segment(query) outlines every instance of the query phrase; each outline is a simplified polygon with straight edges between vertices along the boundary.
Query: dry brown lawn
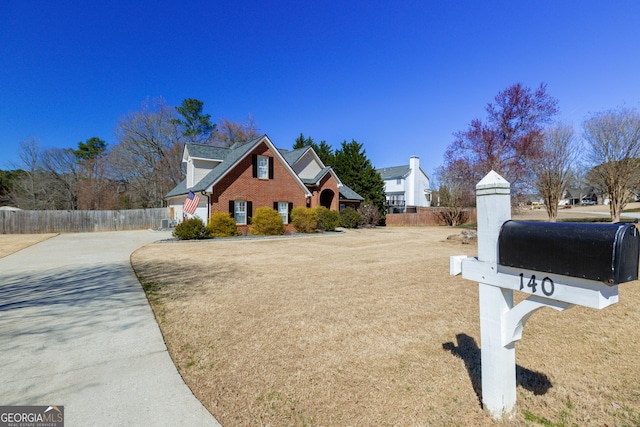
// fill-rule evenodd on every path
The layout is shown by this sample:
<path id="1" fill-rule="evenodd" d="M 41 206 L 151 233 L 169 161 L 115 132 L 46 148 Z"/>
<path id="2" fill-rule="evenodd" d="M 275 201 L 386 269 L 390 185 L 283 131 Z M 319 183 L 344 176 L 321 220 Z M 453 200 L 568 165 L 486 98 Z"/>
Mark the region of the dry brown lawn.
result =
<path id="1" fill-rule="evenodd" d="M 638 281 L 620 285 L 620 303 L 600 311 L 579 307 L 562 312 L 544 308 L 532 316 L 516 349 L 518 388 L 517 414 L 510 423 L 495 422 L 481 409 L 479 320 L 477 285 L 459 277 L 449 277 L 449 256 L 457 254 L 477 255 L 477 246 L 448 242 L 445 237 L 460 232 L 446 227 L 355 229 L 340 234 L 272 239 L 219 239 L 197 242 L 161 242 L 144 247 L 132 256 L 133 265 L 143 281 L 169 350 L 180 373 L 194 393 L 224 426 L 450 426 L 536 425 L 581 426 L 640 426 L 640 287 Z"/>
<path id="2" fill-rule="evenodd" d="M 57 235 L 58 234 L 0 234 L 0 258 L 4 257 L 27 247 L 48 239 Z"/>

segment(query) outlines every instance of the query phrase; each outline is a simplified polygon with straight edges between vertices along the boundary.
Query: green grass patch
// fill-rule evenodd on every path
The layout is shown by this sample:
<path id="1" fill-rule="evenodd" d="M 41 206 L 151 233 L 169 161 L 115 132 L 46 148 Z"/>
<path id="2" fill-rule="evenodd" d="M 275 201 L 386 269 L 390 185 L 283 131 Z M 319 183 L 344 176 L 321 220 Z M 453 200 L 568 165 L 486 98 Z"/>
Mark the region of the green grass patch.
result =
<path id="1" fill-rule="evenodd" d="M 160 294 L 161 284 L 155 281 L 149 280 L 142 276 L 136 273 L 139 281 L 144 291 L 148 301 L 152 309 L 154 316 L 159 326 L 165 322 L 165 314 L 163 304 L 161 300 Z"/>
<path id="2" fill-rule="evenodd" d="M 161 287 L 160 283 L 156 282 L 157 281 L 148 280 L 142 276 L 138 276 L 138 279 L 141 284 L 144 291 L 149 301 L 153 305 L 158 305 L 160 300 L 159 293 Z"/>
<path id="3" fill-rule="evenodd" d="M 526 421 L 530 421 L 538 423 L 538 424 L 550 427 L 554 427 L 557 425 L 550 421 L 545 418 L 539 416 L 528 411 L 524 411 L 524 417 Z"/>
<path id="4" fill-rule="evenodd" d="M 471 222 L 473 223 L 465 223 L 457 225 L 456 228 L 471 229 L 477 229 L 477 223 L 475 222 Z"/>
<path id="5" fill-rule="evenodd" d="M 569 222 L 590 223 L 608 223 L 612 222 L 609 216 L 601 216 L 603 217 L 581 218 L 570 218 L 558 219 L 558 222 Z"/>

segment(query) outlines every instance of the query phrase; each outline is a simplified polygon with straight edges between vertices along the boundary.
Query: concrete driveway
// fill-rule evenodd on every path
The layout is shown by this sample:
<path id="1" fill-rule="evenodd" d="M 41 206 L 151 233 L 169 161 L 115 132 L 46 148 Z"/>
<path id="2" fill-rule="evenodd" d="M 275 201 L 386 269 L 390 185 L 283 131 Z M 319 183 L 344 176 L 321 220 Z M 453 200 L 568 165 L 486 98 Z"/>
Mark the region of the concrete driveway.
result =
<path id="1" fill-rule="evenodd" d="M 167 232 L 134 231 L 60 235 L 1 259 L 0 274 L 0 405 L 64 405 L 66 426 L 220 426 L 214 418 L 191 393 L 174 366 L 142 289 L 131 268 L 129 258 L 134 250 L 150 242 L 169 237 Z"/>

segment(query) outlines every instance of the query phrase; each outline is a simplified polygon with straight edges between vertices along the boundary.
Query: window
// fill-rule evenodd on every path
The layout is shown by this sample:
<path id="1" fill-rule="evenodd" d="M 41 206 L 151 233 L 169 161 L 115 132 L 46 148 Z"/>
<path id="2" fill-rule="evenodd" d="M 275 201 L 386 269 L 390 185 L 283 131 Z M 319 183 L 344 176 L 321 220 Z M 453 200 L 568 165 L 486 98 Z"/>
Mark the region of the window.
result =
<path id="1" fill-rule="evenodd" d="M 247 222 L 247 218 L 246 201 L 235 201 L 234 206 L 235 206 L 234 219 L 235 217 L 236 224 L 246 224 Z"/>
<path id="2" fill-rule="evenodd" d="M 250 223 L 252 215 L 252 201 L 233 200 L 229 200 L 229 213 L 235 220 L 236 224 L 240 225 L 244 225 Z"/>
<path id="3" fill-rule="evenodd" d="M 274 161 L 273 157 L 264 156 L 253 154 L 252 157 L 252 177 L 262 179 L 274 179 Z"/>
<path id="4" fill-rule="evenodd" d="M 396 181 L 396 185 L 400 185 L 402 184 L 402 180 L 401 178 L 397 178 Z"/>
<path id="5" fill-rule="evenodd" d="M 265 156 L 258 156 L 257 159 L 257 178 L 262 179 L 268 179 L 269 177 L 269 158 Z"/>
<path id="6" fill-rule="evenodd" d="M 283 224 L 288 224 L 288 220 L 289 204 L 286 202 L 277 202 L 277 210 L 280 215 L 282 219 Z"/>

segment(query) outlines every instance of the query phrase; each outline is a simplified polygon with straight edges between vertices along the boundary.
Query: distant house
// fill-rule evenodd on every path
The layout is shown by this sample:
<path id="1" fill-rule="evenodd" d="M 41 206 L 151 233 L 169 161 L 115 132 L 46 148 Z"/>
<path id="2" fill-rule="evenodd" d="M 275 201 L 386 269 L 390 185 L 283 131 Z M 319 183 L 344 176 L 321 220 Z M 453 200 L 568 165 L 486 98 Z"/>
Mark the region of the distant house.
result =
<path id="1" fill-rule="evenodd" d="M 566 189 L 563 193 L 562 199 L 559 201 L 559 205 L 563 206 L 570 205 L 576 205 L 607 204 L 602 197 L 599 198 L 595 188 L 589 186 L 580 188 L 575 187 Z"/>
<path id="2" fill-rule="evenodd" d="M 415 210 L 415 207 L 427 207 L 431 206 L 432 200 L 432 191 L 430 188 L 430 178 L 421 168 L 419 162 L 419 157 L 413 155 L 407 165 L 377 169 L 385 183 L 385 190 L 388 208 L 389 213 L 405 212 Z"/>
<path id="3" fill-rule="evenodd" d="M 228 148 L 186 143 L 181 161 L 186 164 L 186 179 L 165 196 L 174 222 L 181 222 L 186 215 L 183 211 L 183 204 L 187 195 L 192 191 L 200 200 L 194 214 L 206 223 L 211 213 L 217 211 L 230 213 L 242 233 L 246 231 L 253 213 L 259 207 L 271 207 L 279 212 L 285 224 L 291 224 L 290 211 L 297 206 L 309 207 L 324 206 L 331 210 L 346 206 L 358 207 L 364 199 L 342 183 L 332 168 L 325 166 L 311 147 L 294 150 L 277 149 L 266 135 L 243 144 L 236 144 Z"/>

